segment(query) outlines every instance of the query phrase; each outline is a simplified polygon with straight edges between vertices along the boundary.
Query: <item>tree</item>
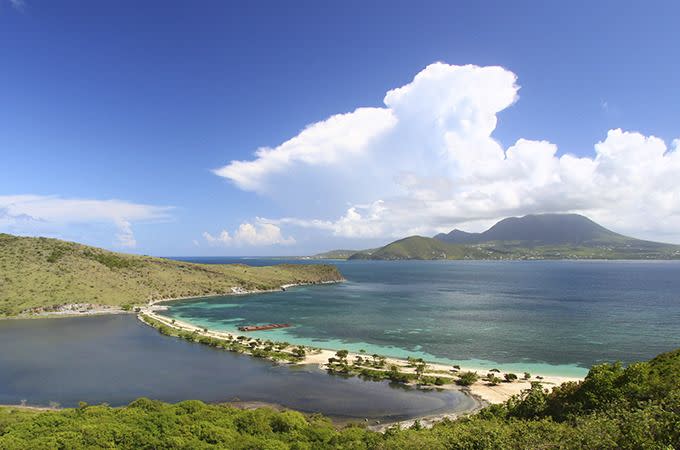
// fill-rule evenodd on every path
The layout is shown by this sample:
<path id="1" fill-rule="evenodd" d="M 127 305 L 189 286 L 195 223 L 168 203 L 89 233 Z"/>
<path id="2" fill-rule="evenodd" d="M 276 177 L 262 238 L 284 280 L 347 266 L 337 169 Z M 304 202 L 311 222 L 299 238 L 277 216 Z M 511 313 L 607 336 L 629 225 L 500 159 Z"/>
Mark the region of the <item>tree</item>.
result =
<path id="1" fill-rule="evenodd" d="M 479 378 L 478 373 L 469 371 L 467 372 L 463 372 L 458 375 L 458 379 L 456 380 L 456 384 L 463 386 L 469 386 L 475 383 Z"/>
<path id="2" fill-rule="evenodd" d="M 488 381 L 491 386 L 495 386 L 501 383 L 502 381 L 500 378 L 495 376 L 496 375 L 492 375 L 486 379 L 488 380 Z"/>
<path id="3" fill-rule="evenodd" d="M 506 373 L 505 375 L 504 373 L 504 377 L 506 381 L 507 382 L 512 382 L 518 379 L 517 375 L 513 373 Z"/>
<path id="4" fill-rule="evenodd" d="M 427 364 L 423 362 L 418 362 L 415 367 L 415 372 L 418 378 L 420 378 L 426 370 L 427 368 Z"/>

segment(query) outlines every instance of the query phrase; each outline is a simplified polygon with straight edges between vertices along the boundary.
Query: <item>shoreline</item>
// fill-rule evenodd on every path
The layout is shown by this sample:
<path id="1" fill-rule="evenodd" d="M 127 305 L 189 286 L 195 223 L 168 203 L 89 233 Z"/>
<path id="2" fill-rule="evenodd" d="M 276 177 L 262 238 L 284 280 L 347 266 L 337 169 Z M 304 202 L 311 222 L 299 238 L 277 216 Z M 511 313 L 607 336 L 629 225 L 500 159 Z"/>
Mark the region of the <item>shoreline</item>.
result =
<path id="1" fill-rule="evenodd" d="M 144 306 L 154 306 L 162 303 L 175 301 L 197 299 L 218 297 L 227 296 L 242 296 L 266 293 L 283 292 L 290 288 L 300 286 L 308 286 L 334 284 L 340 283 L 348 281 L 344 278 L 336 280 L 314 282 L 306 282 L 286 284 L 279 286 L 279 288 L 266 289 L 262 290 L 257 289 L 253 290 L 248 290 L 237 287 L 232 287 L 230 292 L 197 296 L 187 296 L 167 298 L 151 300 Z"/>
<path id="2" fill-rule="evenodd" d="M 435 387 L 439 389 L 460 391 L 489 404 L 501 403 L 531 387 L 531 382 L 538 382 L 547 387 L 555 386 L 570 381 L 581 381 L 582 378 L 533 373 L 529 379 L 520 379 L 510 382 L 502 382 L 493 386 L 480 379 L 471 385 L 464 388 L 455 384 L 447 384 Z M 197 336 L 225 341 L 241 340 L 245 342 L 259 340 L 246 334 L 212 330 L 194 325 L 190 323 L 164 316 L 152 306 L 139 312 L 138 319 L 149 326 L 154 326 L 144 321 L 144 315 L 177 331 L 195 333 Z M 297 364 L 308 364 L 315 365 L 321 369 L 326 370 L 329 358 L 334 358 L 338 350 L 315 347 L 310 347 L 316 351 L 305 355 Z M 423 375 L 434 376 L 444 373 L 448 378 L 457 375 L 452 370 L 452 366 L 434 362 L 426 362 L 428 368 Z M 402 373 L 413 374 L 415 370 L 408 365 L 408 361 L 400 358 L 387 357 L 384 364 L 389 367 L 395 364 Z M 473 367 L 460 367 L 456 373 L 471 372 L 477 372 L 482 377 L 489 370 Z M 366 358 L 366 354 L 348 352 L 347 359 Z M 502 378 L 507 372 L 500 371 L 495 375 Z M 289 343 L 288 348 L 300 347 Z"/>
<path id="3" fill-rule="evenodd" d="M 60 311 L 44 312 L 32 314 L 24 314 L 22 313 L 10 316 L 0 316 L 0 320 L 19 320 L 32 319 L 55 318 L 84 317 L 104 315 L 125 314 L 139 314 L 142 309 L 158 305 L 162 303 L 175 301 L 230 296 L 242 296 L 266 293 L 283 292 L 290 288 L 298 286 L 310 286 L 342 283 L 348 280 L 344 278 L 336 280 L 285 284 L 275 288 L 264 290 L 247 290 L 237 287 L 232 287 L 230 292 L 211 294 L 196 296 L 186 296 L 157 299 L 151 300 L 144 304 L 137 304 L 131 303 L 132 308 L 129 310 L 125 310 L 120 306 L 97 304 L 90 304 L 93 308 L 89 310 L 79 311 Z"/>
<path id="4" fill-rule="evenodd" d="M 119 307 L 104 305 L 97 305 L 93 308 L 79 311 L 61 311 L 6 317 L 4 319 L 31 319 L 94 316 L 116 314 L 135 314 L 138 320 L 151 327 L 159 329 L 143 319 L 147 317 L 179 332 L 191 332 L 200 337 L 215 339 L 223 341 L 247 343 L 264 340 L 242 333 L 212 330 L 194 325 L 190 323 L 164 316 L 161 312 L 168 308 L 161 303 L 176 301 L 226 296 L 251 295 L 262 293 L 281 292 L 293 287 L 345 282 L 344 278 L 339 280 L 305 283 L 297 283 L 282 285 L 278 289 L 258 290 L 248 290 L 232 287 L 231 292 L 198 296 L 190 296 L 167 298 L 152 300 L 142 306 L 134 304 L 132 309 L 126 311 Z M 442 420 L 453 419 L 476 413 L 487 405 L 501 403 L 531 387 L 531 382 L 539 382 L 547 388 L 570 381 L 579 381 L 583 378 L 554 375 L 543 375 L 539 373 L 533 373 L 529 380 L 520 379 L 512 382 L 502 382 L 493 386 L 481 379 L 469 386 L 464 387 L 454 384 L 449 384 L 424 387 L 416 382 L 410 381 L 405 384 L 421 389 L 435 388 L 439 390 L 457 391 L 462 393 L 473 400 L 474 405 L 467 409 L 420 416 L 402 420 L 381 423 L 378 419 L 372 424 L 366 423 L 367 429 L 382 432 L 393 426 L 408 427 L 417 422 L 424 427 L 429 427 Z M 283 350 L 285 352 L 297 347 L 302 347 L 309 350 L 299 361 L 285 361 L 290 364 L 314 365 L 325 372 L 329 358 L 335 358 L 338 349 L 324 348 L 288 344 Z M 468 372 L 477 372 L 482 377 L 489 370 L 478 367 L 459 367 L 455 373 L 451 365 L 426 361 L 428 368 L 423 375 L 434 376 L 456 377 L 456 373 Z M 404 358 L 386 357 L 384 361 L 387 368 L 395 364 L 402 373 L 413 374 L 414 370 Z M 37 406 L 1 405 L 7 407 L 40 410 L 55 410 L 51 407 Z M 337 424 L 362 422 L 362 418 L 331 418 Z M 369 356 L 364 353 L 348 352 L 348 360 Z M 257 357 L 246 349 L 243 353 L 252 357 Z M 498 372 L 497 376 L 502 377 L 506 372 Z M 277 362 L 274 358 L 266 358 Z"/>

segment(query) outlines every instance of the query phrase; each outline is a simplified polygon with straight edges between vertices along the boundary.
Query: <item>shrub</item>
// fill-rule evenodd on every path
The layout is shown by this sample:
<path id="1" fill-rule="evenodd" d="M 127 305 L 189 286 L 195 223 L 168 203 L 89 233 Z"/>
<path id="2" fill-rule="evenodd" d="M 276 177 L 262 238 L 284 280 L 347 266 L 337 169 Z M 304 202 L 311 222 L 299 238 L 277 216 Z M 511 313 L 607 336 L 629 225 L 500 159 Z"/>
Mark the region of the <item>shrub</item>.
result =
<path id="1" fill-rule="evenodd" d="M 463 372 L 458 375 L 458 379 L 456 380 L 456 384 L 463 386 L 469 386 L 475 383 L 479 378 L 478 373 L 469 371 L 467 372 Z"/>
<path id="2" fill-rule="evenodd" d="M 512 382 L 518 379 L 517 375 L 513 373 L 505 373 L 504 376 L 506 382 Z"/>

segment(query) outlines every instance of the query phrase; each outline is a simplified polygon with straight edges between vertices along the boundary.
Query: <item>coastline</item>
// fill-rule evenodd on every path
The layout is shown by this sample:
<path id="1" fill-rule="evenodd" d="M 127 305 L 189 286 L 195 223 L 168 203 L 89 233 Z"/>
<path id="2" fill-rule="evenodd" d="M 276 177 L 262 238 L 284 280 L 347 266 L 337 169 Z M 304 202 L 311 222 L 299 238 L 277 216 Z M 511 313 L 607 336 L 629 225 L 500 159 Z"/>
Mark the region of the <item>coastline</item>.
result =
<path id="1" fill-rule="evenodd" d="M 531 387 L 531 382 L 539 382 L 545 386 L 549 387 L 572 381 L 581 381 L 583 378 L 551 375 L 534 373 L 529 380 L 519 379 L 512 382 L 502 382 L 493 386 L 481 379 L 469 386 L 464 388 L 455 384 L 447 384 L 435 387 L 439 389 L 452 390 L 463 392 L 489 404 L 501 403 Z M 144 320 L 144 315 L 159 322 L 164 326 L 168 327 L 180 332 L 189 332 L 201 337 L 215 339 L 227 342 L 239 340 L 246 342 L 255 342 L 256 338 L 251 337 L 246 334 L 212 330 L 204 328 L 179 320 L 170 318 L 159 313 L 160 312 L 151 305 L 139 312 L 138 319 L 147 325 L 152 326 Z M 311 364 L 325 370 L 329 358 L 335 358 L 337 350 L 313 347 L 314 351 L 306 354 L 297 364 Z M 427 362 L 427 369 L 423 375 L 434 375 L 444 373 L 450 376 L 455 376 L 451 366 L 438 363 Z M 389 357 L 384 359 L 387 367 L 394 365 L 403 373 L 412 374 L 415 370 L 408 365 L 408 360 L 397 358 Z M 460 367 L 456 372 L 477 372 L 482 377 L 489 370 L 472 367 Z M 368 356 L 360 353 L 348 352 L 347 360 Z M 500 372 L 495 375 L 502 378 L 507 372 Z M 289 344 L 288 350 L 299 346 Z"/>
<path id="2" fill-rule="evenodd" d="M 135 314 L 139 320 L 150 326 L 155 326 L 143 320 L 145 316 L 162 323 L 163 325 L 178 331 L 195 333 L 198 337 L 234 341 L 241 339 L 244 344 L 261 340 L 247 334 L 206 329 L 189 323 L 167 317 L 161 313 L 168 308 L 163 303 L 182 300 L 238 295 L 250 295 L 262 293 L 283 291 L 296 286 L 306 286 L 320 284 L 333 284 L 345 281 L 345 278 L 338 280 L 307 283 L 298 283 L 282 285 L 278 289 L 258 290 L 246 290 L 232 287 L 231 292 L 209 295 L 166 298 L 149 301 L 145 306 L 133 305 L 132 309 L 126 311 L 119 307 L 93 304 L 94 308 L 76 311 L 64 311 L 46 312 L 29 315 L 6 317 L 10 319 L 28 319 L 94 316 L 112 314 Z M 531 379 L 527 380 L 519 379 L 512 382 L 502 382 L 493 386 L 484 381 L 480 380 L 467 387 L 462 387 L 452 383 L 439 386 L 426 386 L 425 389 L 450 390 L 461 392 L 475 401 L 473 406 L 467 409 L 409 418 L 404 420 L 366 423 L 368 429 L 382 432 L 393 426 L 408 427 L 417 422 L 424 427 L 428 427 L 437 422 L 447 419 L 451 420 L 467 415 L 474 414 L 487 405 L 501 403 L 531 387 L 531 381 L 539 382 L 546 387 L 557 385 L 570 381 L 579 381 L 583 378 L 532 373 Z M 312 364 L 325 371 L 329 358 L 335 357 L 338 349 L 312 347 L 304 346 L 308 350 L 302 359 L 292 364 Z M 451 365 L 426 361 L 428 368 L 423 375 L 434 376 L 444 373 L 449 377 L 455 376 Z M 387 368 L 395 364 L 404 373 L 413 373 L 414 370 L 405 359 L 389 357 L 384 359 Z M 467 371 L 476 372 L 481 376 L 485 375 L 488 369 L 467 366 L 458 368 L 458 373 Z M 348 352 L 347 358 L 353 360 L 358 357 L 367 357 L 364 353 Z M 361 418 L 338 420 L 338 423 L 360 422 Z M 298 346 L 289 344 L 283 351 L 289 351 Z M 407 382 L 411 386 L 423 388 L 415 382 Z M 26 408 L 47 409 L 53 408 L 39 406 Z M 499 372 L 496 376 L 503 377 L 505 372 Z M 247 349 L 244 353 L 254 357 Z M 19 405 L 5 405 L 10 408 Z"/>
<path id="3" fill-rule="evenodd" d="M 226 296 L 241 296 L 265 293 L 280 292 L 285 291 L 290 288 L 298 286 L 307 286 L 333 284 L 341 283 L 346 281 L 345 277 L 337 280 L 322 281 L 316 282 L 306 282 L 285 284 L 277 288 L 262 290 L 248 290 L 237 287 L 232 287 L 230 292 L 221 293 L 196 296 L 187 296 L 167 298 L 152 300 L 147 302 L 146 306 L 152 306 L 167 302 L 205 298 L 210 298 Z"/>
<path id="4" fill-rule="evenodd" d="M 265 290 L 247 290 L 237 287 L 232 287 L 231 291 L 222 293 L 210 294 L 198 296 L 188 296 L 174 297 L 151 300 L 144 304 L 139 304 L 131 303 L 132 308 L 128 310 L 118 306 L 95 304 L 84 304 L 92 307 L 90 309 L 80 310 L 66 310 L 43 312 L 30 314 L 22 313 L 10 316 L 0 316 L 0 320 L 17 320 L 51 318 L 84 317 L 91 316 L 121 314 L 139 314 L 142 309 L 158 305 L 162 303 L 175 301 L 228 296 L 241 296 L 265 293 L 281 292 L 293 287 L 331 284 L 335 284 L 345 282 L 345 277 L 337 280 L 284 284 L 279 287 Z"/>

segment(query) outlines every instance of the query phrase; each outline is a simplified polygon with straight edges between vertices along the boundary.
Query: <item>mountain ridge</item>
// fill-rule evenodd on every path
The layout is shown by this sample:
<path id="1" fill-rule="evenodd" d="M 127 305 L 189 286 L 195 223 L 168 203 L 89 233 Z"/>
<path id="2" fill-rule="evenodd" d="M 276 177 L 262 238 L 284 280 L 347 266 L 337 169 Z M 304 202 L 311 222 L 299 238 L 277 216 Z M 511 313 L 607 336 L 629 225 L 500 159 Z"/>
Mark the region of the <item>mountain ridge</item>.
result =
<path id="1" fill-rule="evenodd" d="M 350 256 L 349 260 L 366 259 L 391 260 L 408 259 L 422 260 L 445 259 L 643 259 L 680 259 L 680 246 L 637 239 L 614 232 L 581 215 L 575 214 L 534 214 L 521 217 L 510 217 L 501 220 L 482 233 L 470 233 L 457 229 L 447 233 L 441 233 L 433 237 L 412 236 L 394 241 L 380 248 L 356 253 Z"/>
<path id="2" fill-rule="evenodd" d="M 447 234 L 440 233 L 433 238 L 446 242 L 463 244 L 499 241 L 517 241 L 548 245 L 565 244 L 579 244 L 606 241 L 614 239 L 632 239 L 609 230 L 584 216 L 576 214 L 534 214 L 521 217 L 510 217 L 501 220 L 482 233 L 470 233 L 456 229 Z"/>

